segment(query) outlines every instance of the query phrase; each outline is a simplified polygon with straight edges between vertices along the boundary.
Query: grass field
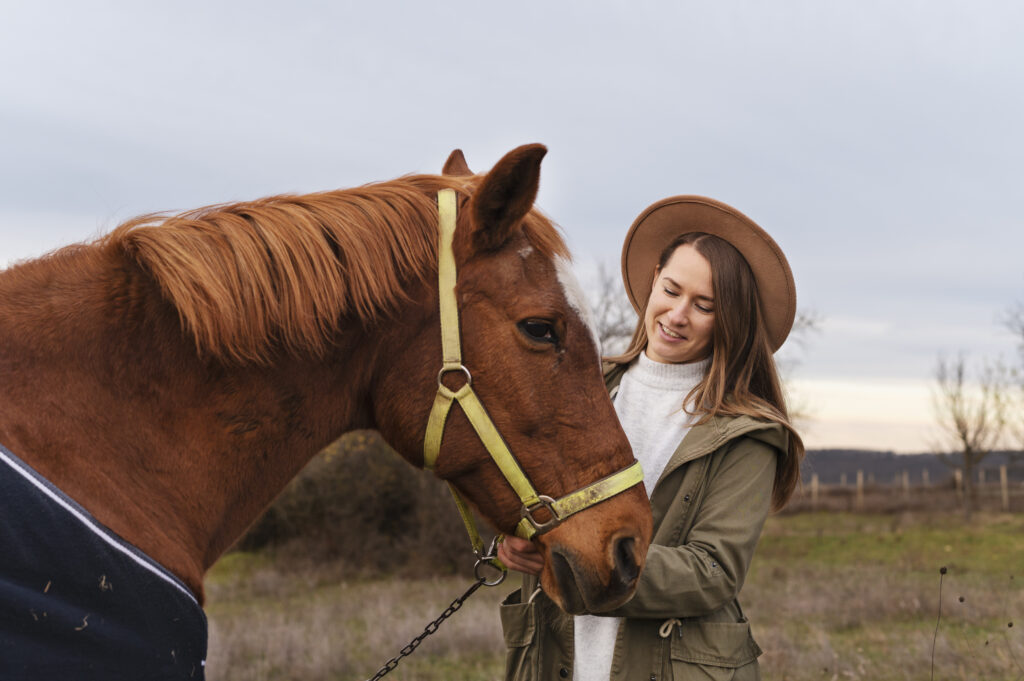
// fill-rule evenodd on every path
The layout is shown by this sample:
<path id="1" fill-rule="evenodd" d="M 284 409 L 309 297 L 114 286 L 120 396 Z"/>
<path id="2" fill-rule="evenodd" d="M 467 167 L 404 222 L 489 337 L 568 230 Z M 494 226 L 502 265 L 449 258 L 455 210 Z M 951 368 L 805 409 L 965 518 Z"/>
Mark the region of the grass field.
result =
<path id="1" fill-rule="evenodd" d="M 763 649 L 762 665 L 767 679 L 931 679 L 934 660 L 934 679 L 1023 679 L 1024 669 L 1024 517 L 988 515 L 965 527 L 958 513 L 925 515 L 801 514 L 771 518 L 744 591 L 745 608 Z M 938 620 L 941 577 L 942 617 Z"/>
<path id="2" fill-rule="evenodd" d="M 766 680 L 1024 679 L 1024 515 L 983 515 L 966 527 L 957 513 L 904 514 L 802 513 L 770 518 L 741 599 L 764 653 L 760 661 Z M 449 577 L 418 580 L 358 577 L 346 573 L 341 563 L 315 565 L 291 554 L 287 561 L 264 554 L 230 554 L 214 567 L 207 581 L 211 641 L 207 672 L 209 681 L 355 680 L 368 678 L 469 585 L 468 577 Z M 480 591 L 388 679 L 452 681 L 501 679 L 504 653 L 496 605 L 515 583 Z"/>

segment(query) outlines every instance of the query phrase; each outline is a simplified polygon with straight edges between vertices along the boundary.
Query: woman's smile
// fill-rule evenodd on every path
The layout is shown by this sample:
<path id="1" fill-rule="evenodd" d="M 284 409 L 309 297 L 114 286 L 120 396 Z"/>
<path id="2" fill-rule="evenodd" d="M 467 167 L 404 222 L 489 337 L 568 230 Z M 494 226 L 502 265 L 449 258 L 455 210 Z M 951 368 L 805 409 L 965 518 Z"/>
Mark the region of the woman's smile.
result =
<path id="1" fill-rule="evenodd" d="M 658 325 L 661 331 L 667 336 L 671 339 L 681 339 L 685 340 L 685 337 L 672 331 L 663 324 L 659 322 Z"/>

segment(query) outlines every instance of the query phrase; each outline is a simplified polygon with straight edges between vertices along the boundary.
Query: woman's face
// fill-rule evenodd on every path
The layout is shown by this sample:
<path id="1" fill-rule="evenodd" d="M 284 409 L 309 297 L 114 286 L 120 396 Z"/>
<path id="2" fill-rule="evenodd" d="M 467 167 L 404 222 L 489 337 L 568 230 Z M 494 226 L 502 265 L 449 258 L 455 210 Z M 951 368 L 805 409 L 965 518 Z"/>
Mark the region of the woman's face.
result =
<path id="1" fill-rule="evenodd" d="M 710 354 L 714 319 L 714 304 L 710 263 L 694 247 L 684 244 L 675 250 L 664 267 L 656 272 L 645 315 L 645 327 L 648 339 L 646 354 L 652 360 L 663 363 L 684 363 L 702 360 Z"/>

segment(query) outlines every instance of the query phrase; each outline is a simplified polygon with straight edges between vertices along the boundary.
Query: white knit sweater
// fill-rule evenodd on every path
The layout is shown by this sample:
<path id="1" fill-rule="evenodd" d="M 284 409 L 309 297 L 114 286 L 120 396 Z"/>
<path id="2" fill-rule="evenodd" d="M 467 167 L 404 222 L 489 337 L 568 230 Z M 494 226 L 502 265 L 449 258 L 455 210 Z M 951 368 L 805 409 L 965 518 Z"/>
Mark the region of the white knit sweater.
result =
<path id="1" fill-rule="evenodd" d="M 636 457 L 644 470 L 644 484 L 649 497 L 671 457 L 690 428 L 692 419 L 682 408 L 684 399 L 703 377 L 711 359 L 686 364 L 667 364 L 655 362 L 642 353 L 623 375 L 613 402 L 619 419 Z M 620 618 L 585 615 L 574 617 L 574 681 L 609 681 L 614 646 Z"/>

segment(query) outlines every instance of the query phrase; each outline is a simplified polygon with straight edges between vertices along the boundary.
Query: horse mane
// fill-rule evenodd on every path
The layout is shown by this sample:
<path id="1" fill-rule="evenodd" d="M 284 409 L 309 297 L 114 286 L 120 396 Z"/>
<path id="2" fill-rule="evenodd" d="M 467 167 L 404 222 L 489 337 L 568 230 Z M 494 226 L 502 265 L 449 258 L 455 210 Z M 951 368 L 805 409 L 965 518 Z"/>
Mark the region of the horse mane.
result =
<path id="1" fill-rule="evenodd" d="M 156 279 L 164 296 L 176 309 L 183 326 L 192 334 L 199 354 L 229 361 L 265 363 L 278 349 L 321 356 L 345 319 L 372 323 L 406 300 L 409 282 L 426 281 L 437 272 L 437 190 L 450 187 L 466 197 L 479 179 L 414 175 L 351 189 L 300 195 L 281 195 L 245 202 L 210 206 L 172 216 L 146 215 L 124 222 L 97 243 L 106 250 L 115 248 L 131 256 Z M 534 247 L 546 256 L 569 255 L 563 240 L 551 222 L 534 209 L 523 222 L 523 232 Z"/>

